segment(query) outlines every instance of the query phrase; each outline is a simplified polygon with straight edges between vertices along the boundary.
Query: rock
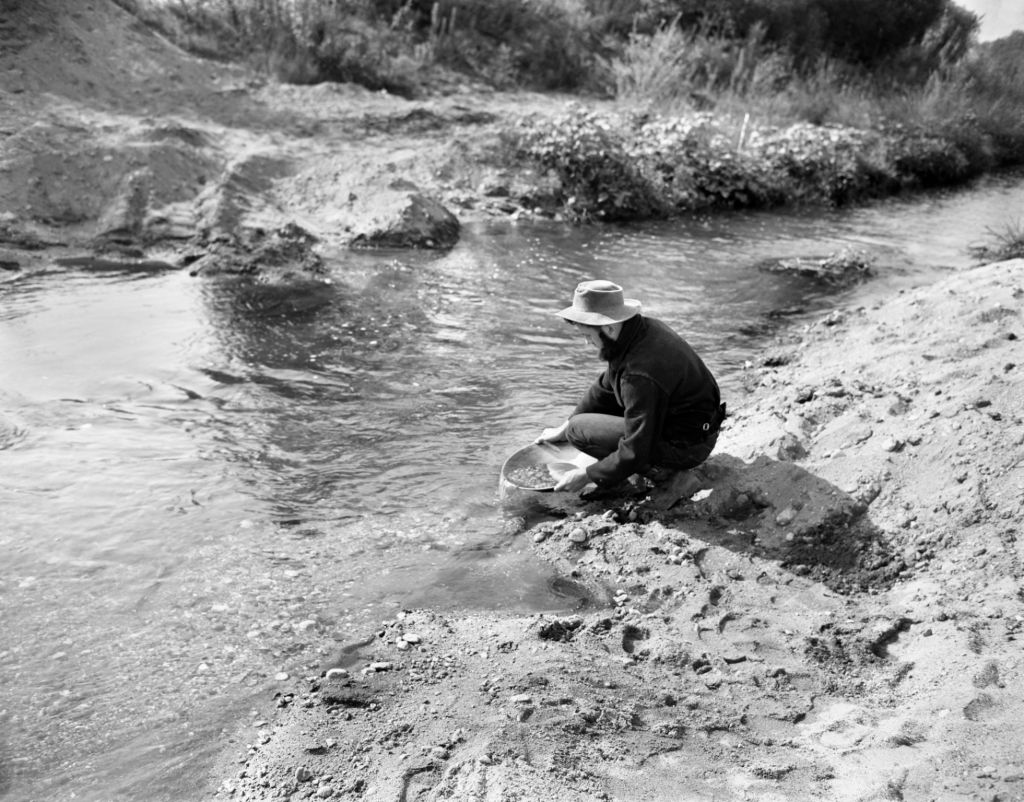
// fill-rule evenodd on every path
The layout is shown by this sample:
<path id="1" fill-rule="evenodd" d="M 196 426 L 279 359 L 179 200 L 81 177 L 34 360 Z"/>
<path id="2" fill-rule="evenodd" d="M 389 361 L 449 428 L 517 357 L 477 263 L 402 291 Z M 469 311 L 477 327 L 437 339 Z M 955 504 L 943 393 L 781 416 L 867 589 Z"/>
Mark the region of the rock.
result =
<path id="1" fill-rule="evenodd" d="M 381 199 L 378 204 L 377 217 L 366 230 L 356 234 L 349 245 L 353 248 L 404 248 L 447 249 L 453 247 L 459 240 L 461 226 L 457 218 L 438 201 L 417 192 L 406 192 Z"/>
<path id="2" fill-rule="evenodd" d="M 303 766 L 296 769 L 295 774 L 295 778 L 297 782 L 302 783 L 311 781 L 314 776 L 312 771 L 308 768 Z"/>
<path id="3" fill-rule="evenodd" d="M 407 643 L 412 644 L 417 644 L 421 643 L 421 638 L 418 634 L 414 633 L 405 633 L 402 637 Z"/>
<path id="4" fill-rule="evenodd" d="M 558 619 L 546 623 L 541 626 L 538 631 L 538 635 L 541 639 L 566 642 L 572 639 L 583 623 L 583 619 L 578 617 L 570 617 L 572 618 Z"/>
<path id="5" fill-rule="evenodd" d="M 281 682 L 289 680 L 289 674 L 285 672 L 280 672 L 275 675 L 275 680 Z"/>
<path id="6" fill-rule="evenodd" d="M 569 537 L 572 542 L 576 544 L 585 544 L 588 539 L 587 531 L 580 527 L 576 527 L 570 532 Z"/>
<path id="7" fill-rule="evenodd" d="M 330 668 L 325 675 L 325 679 L 330 680 L 336 680 L 348 677 L 349 673 L 345 668 Z"/>
<path id="8" fill-rule="evenodd" d="M 539 543 L 544 542 L 547 538 L 549 534 L 545 531 L 539 531 L 534 534 L 533 539 L 534 543 Z"/>
<path id="9" fill-rule="evenodd" d="M 807 403 L 814 399 L 815 395 L 815 387 L 798 387 L 794 394 L 794 400 L 798 403 Z"/>
<path id="10" fill-rule="evenodd" d="M 798 512 L 794 507 L 790 506 L 786 508 L 776 516 L 775 523 L 779 526 L 787 526 L 797 517 Z"/>
<path id="11" fill-rule="evenodd" d="M 797 437 L 790 433 L 788 433 L 779 440 L 776 450 L 776 458 L 782 461 L 797 461 L 808 457 L 808 451 Z"/>
<path id="12" fill-rule="evenodd" d="M 323 785 L 318 788 L 317 793 L 318 798 L 326 799 L 334 795 L 334 790 L 332 786 L 328 785 Z"/>

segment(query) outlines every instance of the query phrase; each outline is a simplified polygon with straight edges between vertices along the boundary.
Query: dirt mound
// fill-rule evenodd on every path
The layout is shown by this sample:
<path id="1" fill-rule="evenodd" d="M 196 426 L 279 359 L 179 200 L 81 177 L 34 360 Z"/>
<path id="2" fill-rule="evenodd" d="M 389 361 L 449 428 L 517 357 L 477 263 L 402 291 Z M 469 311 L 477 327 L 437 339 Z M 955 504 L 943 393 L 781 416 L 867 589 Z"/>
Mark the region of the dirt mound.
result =
<path id="1" fill-rule="evenodd" d="M 45 0 L 15 2 L 0 31 L 0 161 L 5 179 L 0 183 L 0 241 L 12 246 L 0 258 L 17 265 L 30 259 L 14 250 L 61 248 L 107 256 L 111 250 L 135 258 L 150 256 L 186 264 L 197 247 L 235 242 L 240 253 L 226 256 L 228 265 L 252 257 L 244 243 L 261 233 L 300 226 L 327 249 L 363 243 L 371 246 L 449 248 L 458 237 L 459 221 L 444 204 L 458 204 L 462 217 L 472 205 L 475 188 L 490 172 L 466 156 L 467 149 L 484 152 L 500 130 L 505 103 L 493 97 L 474 109 L 455 97 L 439 97 L 417 103 L 351 86 L 278 86 L 241 68 L 191 57 L 163 40 L 109 0 L 68 7 Z M 503 214 L 516 207 L 504 196 L 493 203 Z"/>
<path id="2" fill-rule="evenodd" d="M 158 36 L 110 0 L 96 0 L 86 3 L 65 3 L 54 0 L 5 0 L 3 21 L 0 25 L 0 74 L 4 91 L 33 98 L 41 105 L 47 105 L 46 95 L 103 111 L 118 110 L 130 113 L 164 113 L 183 103 L 186 109 L 198 100 L 208 102 L 214 95 L 232 89 L 232 82 L 245 80 L 245 71 L 191 57 Z"/>

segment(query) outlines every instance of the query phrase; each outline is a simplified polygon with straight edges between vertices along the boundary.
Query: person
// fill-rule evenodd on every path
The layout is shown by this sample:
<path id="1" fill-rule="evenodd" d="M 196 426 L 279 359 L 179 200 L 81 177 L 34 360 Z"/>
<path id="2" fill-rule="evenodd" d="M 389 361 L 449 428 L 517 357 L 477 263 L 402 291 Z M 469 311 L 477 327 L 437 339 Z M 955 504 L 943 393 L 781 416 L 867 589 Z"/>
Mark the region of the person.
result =
<path id="1" fill-rule="evenodd" d="M 663 321 L 642 315 L 640 301 L 625 298 L 622 287 L 605 279 L 581 282 L 576 288 L 571 306 L 557 313 L 575 327 L 608 365 L 585 393 L 567 420 L 559 426 L 544 429 L 535 443 L 566 442 L 597 459 L 596 463 L 567 471 L 556 484 L 555 491 L 579 491 L 591 483 L 604 490 L 616 488 L 633 475 L 659 472 L 663 469 L 685 470 L 704 463 L 714 449 L 726 411 L 714 376 L 692 347 Z"/>

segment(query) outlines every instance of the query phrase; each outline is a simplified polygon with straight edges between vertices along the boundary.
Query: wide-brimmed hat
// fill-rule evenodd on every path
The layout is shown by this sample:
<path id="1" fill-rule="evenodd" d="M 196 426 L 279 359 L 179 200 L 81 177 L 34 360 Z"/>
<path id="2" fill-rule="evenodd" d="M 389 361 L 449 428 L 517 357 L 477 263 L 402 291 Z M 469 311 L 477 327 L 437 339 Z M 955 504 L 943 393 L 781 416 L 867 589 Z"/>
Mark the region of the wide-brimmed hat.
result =
<path id="1" fill-rule="evenodd" d="M 582 281 L 576 288 L 571 306 L 557 313 L 568 321 L 593 326 L 599 326 L 622 322 L 631 318 L 640 312 L 642 306 L 638 300 L 624 298 L 622 287 L 612 282 L 604 280 Z"/>

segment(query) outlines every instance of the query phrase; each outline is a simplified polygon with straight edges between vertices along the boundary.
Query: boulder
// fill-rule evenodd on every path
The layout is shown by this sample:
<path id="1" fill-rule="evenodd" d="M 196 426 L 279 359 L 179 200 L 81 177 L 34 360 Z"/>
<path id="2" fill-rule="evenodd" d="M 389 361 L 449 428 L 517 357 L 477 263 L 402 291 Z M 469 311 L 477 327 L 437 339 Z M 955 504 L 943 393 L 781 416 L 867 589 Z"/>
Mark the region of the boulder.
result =
<path id="1" fill-rule="evenodd" d="M 417 191 L 392 192 L 380 199 L 373 216 L 351 240 L 350 248 L 411 248 L 444 250 L 452 247 L 458 242 L 461 227 L 457 218 L 440 202 Z"/>

